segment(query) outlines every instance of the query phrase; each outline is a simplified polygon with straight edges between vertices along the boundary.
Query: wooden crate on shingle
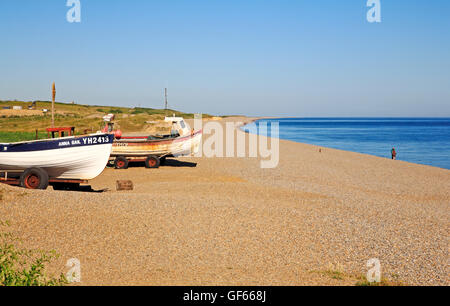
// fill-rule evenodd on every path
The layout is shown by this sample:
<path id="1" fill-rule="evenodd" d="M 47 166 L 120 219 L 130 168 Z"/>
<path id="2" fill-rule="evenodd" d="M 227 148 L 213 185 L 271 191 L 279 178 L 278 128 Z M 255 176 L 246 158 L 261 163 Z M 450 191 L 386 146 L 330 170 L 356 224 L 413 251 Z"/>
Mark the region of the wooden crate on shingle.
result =
<path id="1" fill-rule="evenodd" d="M 130 191 L 134 189 L 134 186 L 132 181 L 130 180 L 118 180 L 116 183 L 116 190 L 119 191 Z"/>

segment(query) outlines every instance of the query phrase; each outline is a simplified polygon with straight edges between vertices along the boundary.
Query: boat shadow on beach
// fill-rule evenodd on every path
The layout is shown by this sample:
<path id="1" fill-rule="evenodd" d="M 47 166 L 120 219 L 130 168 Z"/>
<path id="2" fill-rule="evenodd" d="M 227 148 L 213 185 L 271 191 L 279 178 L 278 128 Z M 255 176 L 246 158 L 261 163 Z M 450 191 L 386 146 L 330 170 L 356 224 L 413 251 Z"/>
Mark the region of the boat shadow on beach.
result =
<path id="1" fill-rule="evenodd" d="M 81 186 L 75 185 L 67 185 L 65 186 L 60 186 L 55 188 L 55 186 L 53 186 L 53 190 L 56 191 L 70 191 L 74 192 L 91 193 L 103 193 L 109 191 L 109 189 L 107 188 L 102 189 L 98 190 L 94 190 L 91 185 L 79 185 Z"/>
<path id="2" fill-rule="evenodd" d="M 196 167 L 197 165 L 197 163 L 190 162 L 177 160 L 175 159 L 168 159 L 161 165 L 164 167 Z"/>
<path id="3" fill-rule="evenodd" d="M 94 190 L 90 185 L 88 186 L 81 186 L 76 190 L 72 190 L 74 191 L 86 193 L 103 193 L 109 191 L 109 189 L 107 188 L 102 189 L 98 190 Z"/>
<path id="4" fill-rule="evenodd" d="M 190 162 L 177 160 L 175 159 L 166 159 L 162 164 L 161 162 L 161 167 L 180 167 L 193 168 L 197 167 L 197 163 Z M 130 163 L 128 167 L 131 168 L 145 168 L 145 163 L 143 162 L 133 162 L 135 163 Z"/>

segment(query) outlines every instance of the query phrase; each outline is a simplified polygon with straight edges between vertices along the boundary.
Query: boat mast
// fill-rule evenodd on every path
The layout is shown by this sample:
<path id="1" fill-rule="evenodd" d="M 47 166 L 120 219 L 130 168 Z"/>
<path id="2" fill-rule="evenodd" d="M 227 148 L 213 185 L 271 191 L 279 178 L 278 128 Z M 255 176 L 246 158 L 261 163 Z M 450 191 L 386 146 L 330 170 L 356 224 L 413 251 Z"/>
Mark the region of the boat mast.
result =
<path id="1" fill-rule="evenodd" d="M 52 128 L 54 128 L 54 106 L 55 102 L 56 92 L 55 82 L 53 82 L 52 89 Z"/>

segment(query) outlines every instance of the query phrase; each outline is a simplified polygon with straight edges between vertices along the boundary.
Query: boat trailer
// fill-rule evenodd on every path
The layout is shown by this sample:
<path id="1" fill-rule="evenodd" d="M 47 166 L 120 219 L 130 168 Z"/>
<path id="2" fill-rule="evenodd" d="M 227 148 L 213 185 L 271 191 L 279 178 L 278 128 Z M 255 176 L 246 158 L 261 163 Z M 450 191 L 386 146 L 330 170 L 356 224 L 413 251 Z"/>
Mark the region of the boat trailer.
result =
<path id="1" fill-rule="evenodd" d="M 167 157 L 172 157 L 172 154 L 150 155 L 118 155 L 116 156 L 112 154 L 109 160 L 109 165 L 117 169 L 127 169 L 130 163 L 141 162 L 145 163 L 145 167 L 150 169 L 154 168 L 158 168 L 162 165 L 164 165 Z"/>
<path id="2" fill-rule="evenodd" d="M 49 185 L 53 187 L 54 190 L 75 190 L 79 189 L 81 184 L 85 184 L 89 182 L 87 180 L 71 179 L 66 179 L 50 178 L 45 170 L 38 168 L 30 168 L 23 170 L 0 170 L 0 183 L 9 185 L 22 187 L 28 189 L 38 189 L 45 190 Z"/>

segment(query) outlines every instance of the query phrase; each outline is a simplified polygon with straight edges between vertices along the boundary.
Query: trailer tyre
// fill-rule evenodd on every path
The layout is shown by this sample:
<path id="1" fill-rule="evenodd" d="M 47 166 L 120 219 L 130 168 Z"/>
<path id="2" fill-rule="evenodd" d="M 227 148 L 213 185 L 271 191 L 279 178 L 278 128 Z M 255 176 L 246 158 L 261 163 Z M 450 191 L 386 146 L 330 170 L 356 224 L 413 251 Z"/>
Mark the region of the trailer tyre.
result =
<path id="1" fill-rule="evenodd" d="M 160 159 L 158 157 L 154 156 L 148 156 L 148 157 L 145 162 L 146 169 L 147 168 L 159 168 L 160 166 Z"/>
<path id="2" fill-rule="evenodd" d="M 121 156 L 115 159 L 114 164 L 115 169 L 127 169 L 128 167 L 129 162 L 128 161 L 125 157 Z"/>
<path id="3" fill-rule="evenodd" d="M 43 190 L 47 189 L 47 188 L 49 184 L 49 177 L 46 171 L 42 169 L 38 168 L 29 168 L 23 172 L 20 178 L 20 186 L 24 188 L 31 189 L 39 189 Z"/>

